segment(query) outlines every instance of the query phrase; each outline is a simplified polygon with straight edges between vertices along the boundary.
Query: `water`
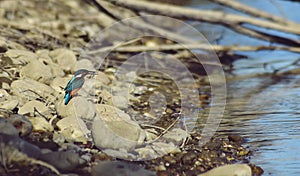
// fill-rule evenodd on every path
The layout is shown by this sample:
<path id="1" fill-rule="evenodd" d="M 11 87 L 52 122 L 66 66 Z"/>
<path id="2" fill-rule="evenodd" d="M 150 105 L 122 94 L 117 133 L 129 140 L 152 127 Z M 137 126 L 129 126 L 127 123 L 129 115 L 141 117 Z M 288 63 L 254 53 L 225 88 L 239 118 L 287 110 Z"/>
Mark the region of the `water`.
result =
<path id="1" fill-rule="evenodd" d="M 234 81 L 228 81 L 228 101 L 223 119 L 217 132 L 225 135 L 232 134 L 239 134 L 243 136 L 247 139 L 247 146 L 254 151 L 254 155 L 250 161 L 262 167 L 265 171 L 264 175 L 279 175 L 296 176 L 300 175 L 300 104 L 300 75 L 288 76 L 276 80 L 268 76 L 261 77 L 255 76 L 251 78 Z M 270 73 L 276 68 L 282 67 L 300 58 L 299 54 L 282 51 L 262 51 L 260 52 L 239 52 L 250 57 L 245 60 L 241 60 L 234 63 L 235 73 L 238 76 L 256 73 Z M 289 19 L 300 23 L 300 13 L 294 13 L 299 11 L 300 7 L 300 3 L 294 3 L 289 1 L 247 0 L 239 0 L 241 2 L 260 9 Z M 226 45 L 232 45 L 236 44 L 245 45 L 267 45 L 267 42 L 243 36 L 236 33 L 223 27 L 215 27 L 214 25 L 204 24 L 197 25 L 193 24 L 206 33 L 207 38 L 211 39 L 222 32 L 224 36 L 219 44 Z M 224 11 L 235 13 L 241 13 L 228 8 L 202 1 L 193 0 L 188 6 L 201 9 L 220 9 Z M 290 36 L 286 34 L 280 34 L 283 36 Z M 299 39 L 299 36 L 291 36 L 293 37 Z M 263 67 L 266 62 L 268 67 Z M 278 33 L 273 30 L 272 33 Z"/>

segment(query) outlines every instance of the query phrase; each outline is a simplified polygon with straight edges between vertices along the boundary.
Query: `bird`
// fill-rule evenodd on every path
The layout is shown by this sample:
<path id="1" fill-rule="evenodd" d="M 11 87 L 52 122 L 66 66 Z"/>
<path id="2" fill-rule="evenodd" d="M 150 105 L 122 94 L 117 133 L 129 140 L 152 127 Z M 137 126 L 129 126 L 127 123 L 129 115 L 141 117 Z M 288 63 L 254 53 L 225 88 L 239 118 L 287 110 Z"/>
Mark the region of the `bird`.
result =
<path id="1" fill-rule="evenodd" d="M 75 72 L 74 75 L 70 81 L 69 81 L 64 89 L 65 93 L 64 100 L 64 104 L 67 105 L 72 98 L 82 87 L 84 83 L 84 77 L 89 74 L 91 75 L 95 75 L 96 73 L 97 72 L 87 70 L 85 69 L 80 69 Z"/>

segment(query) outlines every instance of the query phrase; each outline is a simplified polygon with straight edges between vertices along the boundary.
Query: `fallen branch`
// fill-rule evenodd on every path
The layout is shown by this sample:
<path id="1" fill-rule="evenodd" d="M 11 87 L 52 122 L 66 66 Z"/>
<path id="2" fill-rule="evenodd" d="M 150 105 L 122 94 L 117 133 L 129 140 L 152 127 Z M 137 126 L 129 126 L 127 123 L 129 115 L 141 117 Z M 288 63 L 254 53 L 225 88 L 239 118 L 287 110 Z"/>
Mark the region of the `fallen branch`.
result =
<path id="1" fill-rule="evenodd" d="M 223 25 L 223 26 L 230 27 L 236 26 L 231 30 L 257 38 L 268 41 L 294 46 L 300 46 L 300 42 L 295 40 L 277 36 L 278 39 L 273 40 L 272 36 L 262 32 L 257 31 L 242 25 L 249 24 L 257 27 L 275 30 L 293 34 L 300 35 L 300 27 L 292 27 L 276 23 L 244 16 L 237 15 L 225 13 L 217 11 L 199 10 L 185 8 L 172 5 L 166 5 L 155 3 L 143 1 L 129 0 L 107 0 L 116 5 L 117 5 L 131 9 L 135 11 L 142 11 L 150 13 L 159 15 L 163 15 L 175 18 L 190 20 L 194 20 Z"/>
<path id="2" fill-rule="evenodd" d="M 275 22 L 279 23 L 283 25 L 288 25 L 291 27 L 295 27 L 300 28 L 300 26 L 299 24 L 284 18 L 268 13 L 264 11 L 258 10 L 254 8 L 243 4 L 233 0 L 211 0 L 209 1 L 215 2 L 222 5 L 232 8 L 232 9 L 240 11 L 256 17 L 262 18 Z"/>
<path id="3" fill-rule="evenodd" d="M 164 45 L 150 46 L 141 45 L 131 46 L 125 46 L 115 47 L 117 46 L 104 47 L 100 49 L 91 51 L 87 51 L 88 54 L 95 54 L 103 52 L 110 52 L 108 51 L 115 52 L 133 52 L 154 51 L 160 51 L 181 50 L 191 50 L 195 49 L 208 50 L 213 50 L 218 52 L 223 51 L 221 52 L 232 51 L 252 51 L 273 50 L 280 50 L 289 51 L 293 52 L 300 53 L 300 47 L 295 47 L 275 46 L 235 46 L 237 45 L 231 46 L 212 45 L 202 44 L 185 44 L 187 45 L 174 44 L 166 45 L 168 44 Z"/>

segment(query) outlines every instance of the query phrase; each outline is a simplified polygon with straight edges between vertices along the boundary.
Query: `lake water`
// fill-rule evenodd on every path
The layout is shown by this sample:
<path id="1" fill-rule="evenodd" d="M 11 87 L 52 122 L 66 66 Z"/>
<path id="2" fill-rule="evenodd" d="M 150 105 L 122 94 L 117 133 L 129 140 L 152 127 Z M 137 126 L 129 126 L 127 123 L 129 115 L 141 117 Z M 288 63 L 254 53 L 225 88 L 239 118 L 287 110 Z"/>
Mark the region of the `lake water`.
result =
<path id="1" fill-rule="evenodd" d="M 271 78 L 271 76 L 259 77 L 255 77 L 227 82 L 228 100 L 224 117 L 218 130 L 219 134 L 240 134 L 247 139 L 247 146 L 254 151 L 254 155 L 250 161 L 262 167 L 265 171 L 264 175 L 285 175 L 290 176 L 295 175 L 300 175 L 300 104 L 300 75 L 282 77 L 280 80 Z M 256 73 L 261 73 L 272 72 L 274 68 L 278 68 L 289 64 L 300 57 L 300 54 L 292 53 L 281 51 L 263 51 L 259 52 L 240 52 L 240 54 L 245 54 L 250 57 L 244 60 L 240 60 L 234 63 L 234 74 L 238 76 Z M 296 3 L 288 1 L 270 0 L 240 0 L 240 2 L 289 19 L 300 23 L 300 3 Z M 194 26 L 200 29 L 204 32 L 208 39 L 212 39 L 217 35 L 223 33 L 223 37 L 219 44 L 226 45 L 232 45 L 236 44 L 245 45 L 267 45 L 268 43 L 263 41 L 243 36 L 236 33 L 223 27 L 216 27 L 212 25 L 200 23 L 193 23 Z M 195 0 L 186 6 L 202 9 L 217 9 L 239 14 L 240 12 L 204 1 Z M 300 36 L 291 36 L 299 40 Z M 267 62 L 267 67 L 263 66 Z M 274 34 L 279 32 L 272 31 Z M 283 36 L 288 36 L 284 33 Z"/>

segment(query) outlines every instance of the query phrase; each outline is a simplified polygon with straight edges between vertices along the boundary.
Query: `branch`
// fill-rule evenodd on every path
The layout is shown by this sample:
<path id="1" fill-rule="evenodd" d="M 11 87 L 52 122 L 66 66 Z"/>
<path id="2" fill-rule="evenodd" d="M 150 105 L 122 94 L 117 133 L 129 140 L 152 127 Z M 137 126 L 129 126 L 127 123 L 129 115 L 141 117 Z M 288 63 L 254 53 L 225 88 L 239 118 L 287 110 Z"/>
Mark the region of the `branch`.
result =
<path id="1" fill-rule="evenodd" d="M 240 33 L 249 35 L 263 40 L 270 41 L 283 44 L 300 46 L 300 42 L 295 40 L 283 38 L 282 36 L 280 40 L 274 40 L 269 36 L 266 33 L 260 32 L 258 36 L 258 32 L 249 28 L 244 27 L 243 24 L 249 24 L 254 26 L 259 27 L 280 31 L 293 34 L 300 35 L 300 27 L 292 27 L 267 21 L 252 18 L 243 16 L 225 13 L 216 11 L 200 10 L 190 9 L 176 6 L 172 5 L 167 5 L 149 2 L 144 1 L 130 0 L 107 0 L 110 2 L 117 5 L 135 10 L 136 11 L 144 11 L 149 13 L 163 15 L 180 19 L 195 20 L 216 24 L 220 24 L 226 27 L 237 26 L 232 30 L 234 30 Z"/>
<path id="2" fill-rule="evenodd" d="M 300 25 L 299 24 L 289 20 L 263 11 L 259 10 L 256 9 L 250 6 L 248 6 L 233 0 L 209 0 L 217 3 L 231 8 L 248 14 L 253 16 L 262 18 L 275 22 L 285 25 L 289 25 L 291 26 L 298 27 L 299 29 Z"/>
<path id="3" fill-rule="evenodd" d="M 88 53 L 90 52 L 93 54 L 104 52 L 112 51 L 115 52 L 133 52 L 154 51 L 160 51 L 181 50 L 191 50 L 195 49 L 210 50 L 226 52 L 227 51 L 252 51 L 273 50 L 280 50 L 289 51 L 293 52 L 300 53 L 300 47 L 295 47 L 275 46 L 225 46 L 217 45 L 197 44 L 185 44 L 187 45 L 174 44 L 166 45 L 168 44 L 164 45 L 150 46 L 141 45 L 133 46 L 122 46 L 118 47 L 114 46 L 104 47 L 100 49 L 86 52 Z"/>

